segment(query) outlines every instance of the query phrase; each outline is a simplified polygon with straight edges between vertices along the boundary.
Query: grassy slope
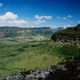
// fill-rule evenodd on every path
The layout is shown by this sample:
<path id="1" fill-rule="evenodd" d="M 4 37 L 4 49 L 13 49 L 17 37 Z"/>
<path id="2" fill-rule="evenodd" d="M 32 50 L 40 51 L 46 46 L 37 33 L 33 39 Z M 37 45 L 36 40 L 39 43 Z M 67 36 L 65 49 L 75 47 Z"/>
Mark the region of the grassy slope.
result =
<path id="1" fill-rule="evenodd" d="M 16 72 L 21 71 L 25 69 L 27 70 L 34 69 L 41 69 L 57 63 L 61 61 L 63 59 L 64 59 L 65 56 L 70 56 L 74 55 L 74 56 L 79 54 L 80 52 L 80 48 L 75 47 L 77 46 L 73 46 L 65 45 L 52 42 L 54 41 L 45 40 L 40 36 L 35 36 L 35 39 L 27 38 L 29 37 L 25 38 L 14 38 L 0 39 L 0 77 L 2 77 L 6 76 L 10 74 L 10 75 Z M 37 39 L 38 37 L 38 41 Z"/>
<path id="2" fill-rule="evenodd" d="M 49 48 L 50 46 L 48 45 L 48 41 L 44 40 L 44 38 L 43 37 L 38 35 L 39 36 L 34 36 L 34 38 L 30 37 L 32 38 L 9 38 L 0 39 L 0 77 L 7 76 L 5 75 L 16 73 L 14 72 L 20 71 L 24 69 L 28 70 L 31 69 L 40 69 L 56 63 L 60 60 L 54 53 L 53 57 L 52 55 L 49 55 L 53 52 L 50 53 L 50 48 Z"/>

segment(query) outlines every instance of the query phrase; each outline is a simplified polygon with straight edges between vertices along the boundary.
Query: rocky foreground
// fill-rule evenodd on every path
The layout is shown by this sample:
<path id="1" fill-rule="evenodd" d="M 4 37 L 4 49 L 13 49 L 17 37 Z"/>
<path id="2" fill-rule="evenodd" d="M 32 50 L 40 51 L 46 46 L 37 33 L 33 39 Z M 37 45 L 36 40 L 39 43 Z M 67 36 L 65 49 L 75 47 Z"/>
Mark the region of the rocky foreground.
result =
<path id="1" fill-rule="evenodd" d="M 19 72 L 14 75 L 6 77 L 4 80 L 80 80 L 80 57 L 75 57 L 77 58 L 68 58 L 64 61 L 56 65 L 55 65 L 43 70 L 28 71 Z"/>

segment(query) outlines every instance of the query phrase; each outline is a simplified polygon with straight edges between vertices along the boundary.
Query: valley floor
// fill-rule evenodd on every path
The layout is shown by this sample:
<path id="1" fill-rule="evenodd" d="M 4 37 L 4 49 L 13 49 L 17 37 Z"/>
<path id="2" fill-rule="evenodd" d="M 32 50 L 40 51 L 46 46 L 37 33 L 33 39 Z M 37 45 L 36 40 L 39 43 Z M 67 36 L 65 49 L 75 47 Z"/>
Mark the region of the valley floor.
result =
<path id="1" fill-rule="evenodd" d="M 5 77 L 9 75 L 15 74 L 15 73 L 23 71 L 25 69 L 26 71 L 29 70 L 43 69 L 48 67 L 52 65 L 54 65 L 58 63 L 64 59 L 65 57 L 70 56 L 78 56 L 78 55 L 80 52 L 80 48 L 78 48 L 75 46 L 61 44 L 55 43 L 51 40 L 50 40 L 47 38 L 43 36 L 38 35 L 33 37 L 32 36 L 30 37 L 26 37 L 10 38 L 1 38 L 0 41 L 0 79 Z"/>
<path id="2" fill-rule="evenodd" d="M 23 69 L 28 70 L 41 69 L 49 66 L 53 64 L 55 64 L 59 61 L 61 60 L 55 55 L 51 56 L 53 55 L 49 55 L 53 52 L 50 53 L 49 51 L 48 42 L 49 42 L 48 38 L 40 35 L 34 36 L 30 36 L 32 35 L 25 37 L 19 37 L 15 38 L 17 37 L 13 38 L 15 37 L 11 38 L 1 38 L 0 41 L 0 78 L 2 78 L 15 73 L 21 71 L 25 70 Z"/>

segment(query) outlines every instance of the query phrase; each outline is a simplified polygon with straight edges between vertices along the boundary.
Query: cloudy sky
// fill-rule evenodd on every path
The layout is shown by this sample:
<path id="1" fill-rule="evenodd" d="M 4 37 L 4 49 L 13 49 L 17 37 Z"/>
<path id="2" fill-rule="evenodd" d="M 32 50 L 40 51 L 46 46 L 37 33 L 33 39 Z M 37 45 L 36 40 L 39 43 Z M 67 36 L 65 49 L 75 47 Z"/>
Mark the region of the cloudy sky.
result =
<path id="1" fill-rule="evenodd" d="M 77 24 L 80 23 L 80 0 L 0 0 L 0 26 L 12 26 L 27 27 L 36 27 L 51 26 L 52 28 L 61 27 L 72 26 Z"/>

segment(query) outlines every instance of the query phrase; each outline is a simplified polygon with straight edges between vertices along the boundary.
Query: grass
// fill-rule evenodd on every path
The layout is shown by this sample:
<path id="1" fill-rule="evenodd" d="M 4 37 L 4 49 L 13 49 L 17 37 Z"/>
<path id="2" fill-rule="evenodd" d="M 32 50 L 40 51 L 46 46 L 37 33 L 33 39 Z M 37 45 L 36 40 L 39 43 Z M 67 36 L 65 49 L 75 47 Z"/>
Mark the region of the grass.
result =
<path id="1" fill-rule="evenodd" d="M 0 79 L 6 76 L 16 73 L 16 72 L 24 70 L 24 69 L 27 70 L 42 69 L 52 65 L 54 65 L 58 63 L 66 57 L 71 56 L 75 56 L 79 55 L 80 51 L 80 48 L 79 48 L 75 46 L 66 45 L 62 44 L 54 43 L 54 42 L 50 40 L 46 40 L 45 36 L 43 40 L 43 37 L 41 40 L 41 35 L 39 38 L 39 35 L 37 40 L 37 35 L 36 37 L 35 35 L 36 38 L 35 39 L 33 38 L 11 38 L 5 39 L 7 38 L 1 39 L 0 40 Z"/>
<path id="2" fill-rule="evenodd" d="M 1 43 L 0 44 L 0 77 L 2 77 L 6 76 L 10 74 L 16 73 L 16 72 L 24 70 L 24 69 L 28 70 L 32 69 L 30 70 L 35 69 L 41 69 L 49 66 L 53 64 L 53 63 L 56 64 L 59 60 L 60 59 L 56 56 L 49 55 L 47 48 L 48 48 L 47 41 L 35 41 L 27 42 L 21 43 L 23 42 L 17 42 L 13 44 L 13 40 L 11 40 L 9 41 L 5 40 L 6 41 L 5 44 L 3 39 L 3 42 Z M 11 41 L 12 41 L 12 45 L 11 42 Z"/>

